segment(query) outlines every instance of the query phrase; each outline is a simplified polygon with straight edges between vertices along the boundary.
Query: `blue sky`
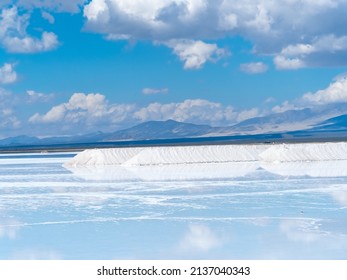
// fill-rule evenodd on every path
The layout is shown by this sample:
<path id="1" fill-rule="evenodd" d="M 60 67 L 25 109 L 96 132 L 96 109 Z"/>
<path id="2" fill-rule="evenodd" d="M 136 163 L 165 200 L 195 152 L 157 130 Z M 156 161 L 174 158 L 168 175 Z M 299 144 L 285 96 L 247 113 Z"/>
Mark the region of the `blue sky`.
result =
<path id="1" fill-rule="evenodd" d="M 101 130 L 106 132 L 128 127 L 145 121 L 173 119 L 180 121 L 214 125 L 231 125 L 249 118 L 295 109 L 309 108 L 347 102 L 347 83 L 345 77 L 347 61 L 346 0 L 333 1 L 329 0 L 306 1 L 298 0 L 267 1 L 263 0 L 150 0 L 5 0 L 0 3 L 0 138 L 22 134 L 40 136 L 81 134 Z"/>

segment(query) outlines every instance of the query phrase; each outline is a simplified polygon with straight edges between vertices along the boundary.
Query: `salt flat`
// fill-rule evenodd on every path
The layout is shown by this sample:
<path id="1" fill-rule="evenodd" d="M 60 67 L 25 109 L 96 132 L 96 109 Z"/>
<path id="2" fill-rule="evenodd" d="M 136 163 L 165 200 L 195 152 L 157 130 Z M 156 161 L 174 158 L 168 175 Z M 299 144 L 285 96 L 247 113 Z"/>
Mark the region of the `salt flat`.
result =
<path id="1" fill-rule="evenodd" d="M 290 161 L 286 162 L 258 160 L 234 162 L 219 162 L 164 165 L 91 165 L 62 167 L 64 163 L 72 160 L 74 153 L 68 159 L 49 154 L 40 157 L 27 155 L 14 158 L 0 157 L 0 259 L 347 259 L 347 230 L 345 224 L 347 216 L 347 187 L 346 160 L 310 161 Z"/>
<path id="2" fill-rule="evenodd" d="M 181 164 L 208 163 L 241 162 L 259 161 L 268 162 L 316 161 L 337 160 L 347 160 L 347 142 L 326 142 L 324 143 L 303 143 L 281 144 L 258 144 L 236 145 L 212 145 L 190 146 L 168 146 L 146 147 L 113 148 L 103 149 L 89 149 L 79 153 L 75 157 L 64 164 L 65 167 L 84 166 L 111 165 L 134 166 L 160 165 Z"/>

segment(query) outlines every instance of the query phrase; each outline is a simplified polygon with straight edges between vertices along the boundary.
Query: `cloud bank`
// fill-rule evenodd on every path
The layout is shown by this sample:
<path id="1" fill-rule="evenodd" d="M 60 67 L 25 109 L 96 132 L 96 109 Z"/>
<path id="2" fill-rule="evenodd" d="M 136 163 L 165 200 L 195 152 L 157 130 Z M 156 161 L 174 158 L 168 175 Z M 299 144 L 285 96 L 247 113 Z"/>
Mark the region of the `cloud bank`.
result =
<path id="1" fill-rule="evenodd" d="M 264 116 L 272 112 L 279 113 L 291 110 L 296 110 L 306 108 L 319 108 L 319 112 L 324 112 L 324 106 L 329 106 L 335 104 L 343 104 L 347 103 L 347 80 L 344 75 L 337 78 L 326 88 L 313 93 L 309 92 L 304 94 L 299 98 L 295 100 L 288 100 L 279 105 L 273 106 L 270 112 L 261 107 L 241 110 L 237 110 L 230 105 L 217 102 L 213 102 L 205 99 L 187 99 L 180 102 L 163 103 L 157 102 L 150 103 L 144 106 L 123 103 L 119 104 L 109 102 L 104 94 L 96 93 L 74 93 L 67 102 L 56 105 L 44 113 L 36 113 L 31 116 L 28 121 L 33 130 L 36 127 L 48 133 L 75 134 L 76 129 L 81 133 L 94 132 L 98 129 L 106 132 L 126 128 L 142 122 L 151 121 L 163 121 L 171 119 L 181 122 L 200 124 L 207 124 L 213 126 L 229 126 L 245 120 L 260 116 Z M 36 102 L 44 102 L 51 99 L 53 95 L 47 95 L 33 91 L 27 91 L 27 98 L 31 99 Z M 3 123 L 2 127 L 20 124 L 19 120 L 14 116 L 13 111 L 6 111 L 8 116 L 6 117 L 7 123 Z M 163 89 L 146 88 L 147 94 L 153 94 L 165 92 Z M 5 109 L 3 107 L 3 116 L 5 116 Z M 10 110 L 7 105 L 6 110 Z"/>
<path id="2" fill-rule="evenodd" d="M 125 40 L 148 40 L 161 43 L 173 49 L 174 53 L 183 61 L 185 69 L 199 69 L 214 56 L 216 60 L 226 54 L 216 43 L 205 42 L 209 40 L 216 40 L 229 37 L 240 36 L 253 43 L 254 52 L 260 55 L 273 55 L 276 69 L 285 70 L 291 70 L 306 67 L 333 65 L 347 65 L 347 32 L 344 27 L 347 23 L 347 18 L 344 12 L 347 8 L 347 2 L 343 0 L 334 1 L 330 0 L 311 1 L 291 0 L 279 1 L 253 0 L 232 1 L 228 0 L 144 0 L 138 1 L 116 0 L 93 0 L 84 6 L 84 15 L 87 21 L 86 28 L 91 31 L 103 34 L 109 38 Z M 249 65 L 244 67 L 246 72 L 257 73 L 264 72 L 264 66 Z"/>
<path id="3" fill-rule="evenodd" d="M 22 0 L 10 1 L 4 0 L 0 5 L 1 10 L 0 23 L 0 43 L 8 52 L 19 53 L 32 53 L 53 50 L 59 45 L 57 35 L 52 32 L 43 31 L 40 37 L 30 36 L 26 31 L 30 18 L 29 14 L 34 9 L 40 9 L 43 18 L 54 24 L 54 17 L 51 13 L 59 12 L 82 13 L 85 19 L 85 30 L 102 34 L 106 39 L 113 40 L 151 41 L 156 45 L 164 45 L 170 48 L 183 64 L 184 69 L 200 69 L 208 62 L 216 63 L 221 59 L 229 56 L 230 51 L 224 47 L 219 46 L 218 40 L 238 36 L 250 42 L 253 47 L 253 53 L 259 56 L 270 55 L 276 68 L 280 70 L 293 70 L 307 67 L 330 66 L 344 66 L 347 62 L 347 31 L 344 27 L 347 23 L 345 12 L 347 8 L 347 0 L 325 0 L 313 1 L 291 0 L 278 1 L 256 0 L 243 0 L 239 1 L 225 0 L 109 0 Z M 250 63 L 246 63 L 240 68 L 247 73 L 263 73 L 267 69 L 265 65 Z M 20 15 L 18 10 L 28 12 Z"/>
<path id="4" fill-rule="evenodd" d="M 57 12 L 61 12 L 76 13 L 80 12 L 84 4 L 88 2 L 88 0 L 2 0 L 0 6 L 7 6 L 12 4 L 22 8 L 29 9 L 40 9 L 52 11 Z"/>
<path id="5" fill-rule="evenodd" d="M 151 103 L 146 106 L 142 107 L 135 104 L 112 104 L 107 100 L 105 96 L 99 93 L 74 93 L 67 102 L 54 106 L 44 114 L 36 113 L 29 118 L 29 123 L 37 126 L 44 130 L 51 130 L 56 132 L 56 128 L 63 133 L 73 133 L 77 130 L 87 132 L 95 132 L 96 127 L 100 130 L 107 131 L 111 131 L 133 125 L 142 122 L 153 120 L 163 120 L 172 119 L 177 121 L 217 125 L 221 125 L 227 123 L 233 123 L 241 112 L 235 112 L 231 106 L 225 106 L 221 104 L 202 99 L 188 99 L 181 102 L 173 103 Z"/>
<path id="6" fill-rule="evenodd" d="M 272 111 L 277 113 L 284 112 L 288 110 L 292 110 L 306 108 L 313 108 L 317 106 L 323 106 L 327 105 L 343 103 L 347 103 L 347 75 L 342 75 L 336 78 L 327 88 L 317 91 L 313 93 L 310 92 L 306 93 L 301 97 L 295 100 L 291 101 L 284 101 L 281 105 L 277 105 L 272 108 Z"/>

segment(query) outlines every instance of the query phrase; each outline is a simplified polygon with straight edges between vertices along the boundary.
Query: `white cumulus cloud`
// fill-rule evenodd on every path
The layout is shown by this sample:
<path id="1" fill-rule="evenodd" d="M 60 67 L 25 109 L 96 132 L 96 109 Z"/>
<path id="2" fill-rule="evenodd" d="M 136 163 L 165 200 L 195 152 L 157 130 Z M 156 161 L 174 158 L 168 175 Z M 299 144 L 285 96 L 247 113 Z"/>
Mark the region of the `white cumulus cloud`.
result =
<path id="1" fill-rule="evenodd" d="M 197 69 L 212 57 L 219 46 L 211 44 L 200 46 L 198 51 L 191 55 L 192 44 L 182 44 L 182 42 L 203 42 L 236 36 L 240 36 L 253 43 L 253 53 L 272 55 L 277 69 L 289 70 L 320 65 L 347 65 L 346 31 L 344 27 L 347 23 L 345 12 L 347 8 L 347 2 L 343 0 L 330 1 L 326 0 L 315 1 L 289 0 L 283 1 L 249 0 L 234 1 L 230 0 L 139 0 L 135 1 L 119 0 L 93 0 L 84 6 L 84 15 L 86 19 L 86 29 L 91 31 L 100 33 L 109 39 L 128 40 L 149 40 L 155 42 L 165 42 L 183 62 L 186 69 Z M 169 42 L 180 42 L 172 46 Z"/>
<path id="2" fill-rule="evenodd" d="M 254 63 L 241 64 L 240 67 L 241 71 L 251 74 L 257 74 L 266 72 L 268 70 L 268 66 L 265 63 L 261 62 L 252 62 Z"/>
<path id="3" fill-rule="evenodd" d="M 241 111 L 237 116 L 237 121 L 240 122 L 251 118 L 256 117 L 260 115 L 259 109 L 257 108 L 251 108 L 253 109 L 245 110 Z"/>
<path id="4" fill-rule="evenodd" d="M 88 2 L 88 0 L 12 0 L 17 6 L 22 7 L 29 9 L 36 8 L 41 9 L 45 9 L 53 11 L 62 12 L 76 13 L 80 12 L 80 11 L 84 4 Z"/>
<path id="5" fill-rule="evenodd" d="M 235 124 L 237 120 L 250 118 L 256 116 L 258 111 L 254 109 L 238 112 L 234 110 L 232 106 L 206 100 L 202 99 L 187 99 L 181 102 L 163 103 L 155 102 L 142 107 L 135 104 L 113 104 L 108 101 L 104 95 L 97 93 L 96 94 L 74 93 L 67 102 L 55 105 L 45 113 L 34 113 L 28 120 L 29 124 L 33 131 L 37 128 L 42 132 L 48 132 L 45 134 L 71 134 L 93 132 L 97 130 L 108 131 L 113 131 L 124 128 L 143 122 L 155 120 L 160 121 L 171 119 L 181 122 L 186 122 L 200 124 L 208 124 L 214 126 L 223 126 Z M 35 92 L 29 91 L 28 95 L 32 94 L 34 98 L 47 98 Z"/>
<path id="6" fill-rule="evenodd" d="M 301 43 L 293 45 L 289 45 L 282 49 L 280 53 L 275 56 L 274 61 L 275 64 L 278 69 L 290 69 L 290 70 L 313 66 L 318 66 L 334 64 L 339 64 L 339 62 L 334 60 L 338 59 L 339 56 L 344 56 L 347 51 L 347 36 L 345 35 L 339 37 L 333 34 L 328 34 L 326 35 L 318 36 L 311 40 L 310 39 L 310 43 L 303 44 Z"/>
<path id="7" fill-rule="evenodd" d="M 302 98 L 302 102 L 314 105 L 321 105 L 335 103 L 343 102 L 347 102 L 347 77 L 339 77 L 336 81 L 332 82 L 326 89 L 320 90 L 314 93 L 308 93 L 304 94 Z"/>
<path id="8" fill-rule="evenodd" d="M 127 104 L 109 104 L 104 95 L 97 93 L 83 94 L 85 93 L 74 93 L 71 97 L 68 102 L 53 106 L 47 113 L 43 114 L 36 113 L 29 118 L 29 122 L 33 125 L 47 125 L 47 128 L 52 128 L 61 130 L 61 132 L 71 133 L 75 133 L 77 128 L 80 133 L 87 132 L 92 132 L 96 129 L 101 129 L 109 131 L 118 128 L 119 124 L 131 120 L 135 105 Z"/>
<path id="9" fill-rule="evenodd" d="M 282 55 L 279 55 L 274 58 L 274 63 L 277 69 L 286 70 L 293 70 L 303 68 L 307 66 L 303 60 L 299 58 L 288 58 Z"/>
<path id="10" fill-rule="evenodd" d="M 17 78 L 17 74 L 15 70 L 14 69 L 14 65 L 12 64 L 6 63 L 1 67 L 0 68 L 0 84 L 7 84 L 16 82 Z"/>
<path id="11" fill-rule="evenodd" d="M 304 94 L 300 97 L 294 100 L 290 101 L 286 100 L 282 104 L 274 106 L 271 110 L 276 113 L 281 113 L 290 110 L 294 110 L 306 108 L 313 108 L 317 106 L 323 106 L 331 104 L 347 103 L 347 76 L 344 74 L 336 78 L 327 88 L 319 90 L 315 92 L 309 92 Z"/>
<path id="12" fill-rule="evenodd" d="M 282 113 L 286 111 L 298 109 L 301 109 L 301 107 L 294 103 L 288 101 L 284 101 L 282 104 L 274 106 L 272 109 L 273 112 L 276 113 Z"/>
<path id="13" fill-rule="evenodd" d="M 29 23 L 29 14 L 20 15 L 16 6 L 9 8 L 5 8 L 1 10 L 0 19 L 0 43 L 8 52 L 17 53 L 34 53 L 48 51 L 56 48 L 59 44 L 57 36 L 52 32 L 42 32 L 41 38 L 32 37 L 28 34 L 26 30 Z"/>
<path id="14" fill-rule="evenodd" d="M 71 134 L 93 132 L 97 130 L 108 131 L 113 131 L 132 126 L 139 123 L 153 120 L 160 121 L 171 119 L 181 122 L 201 124 L 207 124 L 213 126 L 229 126 L 241 121 L 256 117 L 263 116 L 269 113 L 259 108 L 253 108 L 242 110 L 236 110 L 230 105 L 214 102 L 204 99 L 187 99 L 180 102 L 162 103 L 158 102 L 150 103 L 144 106 L 140 106 L 136 104 L 122 104 L 110 103 L 105 96 L 99 93 L 74 93 L 67 102 L 55 105 L 45 113 L 35 113 L 28 119 L 31 129 L 37 127 L 41 131 L 47 131 L 47 134 Z M 320 111 L 326 105 L 342 103 L 347 103 L 347 79 L 344 74 L 334 80 L 330 85 L 325 88 L 312 93 L 309 92 L 294 100 L 289 101 L 285 101 L 281 104 L 272 107 L 272 112 L 277 113 L 281 113 L 290 110 L 294 110 L 317 107 Z M 21 122 L 15 117 L 14 106 L 8 103 L 8 101 L 12 95 L 2 90 L 2 100 L 0 94 L 0 102 L 3 101 L 0 107 L 0 115 L 3 119 L 0 123 L 0 127 L 13 129 L 20 126 Z M 46 100 L 51 96 L 33 91 L 27 91 L 27 98 L 31 98 L 37 102 L 41 102 Z M 147 93 L 152 93 L 163 92 L 163 89 L 147 88 Z"/>
<path id="15" fill-rule="evenodd" d="M 214 62 L 218 61 L 223 57 L 227 57 L 229 53 L 227 50 L 220 48 L 215 44 L 205 43 L 201 41 L 185 40 L 171 40 L 163 44 L 173 49 L 173 51 L 180 59 L 180 60 L 184 62 L 184 69 L 198 69 L 202 67 L 207 61 Z"/>
<path id="16" fill-rule="evenodd" d="M 169 89 L 167 88 L 143 88 L 142 91 L 142 93 L 146 95 L 161 94 L 165 94 L 169 92 Z"/>
<path id="17" fill-rule="evenodd" d="M 105 96 L 100 94 L 94 94 L 75 93 L 71 97 L 67 103 L 60 104 L 51 108 L 45 115 L 36 114 L 32 116 L 29 121 L 32 122 L 37 122 L 48 123 L 61 121 L 66 120 L 75 123 L 92 118 L 96 118 L 97 116 L 101 116 L 105 114 L 107 105 L 105 100 Z"/>
<path id="18" fill-rule="evenodd" d="M 182 122 L 188 122 L 202 124 L 218 125 L 223 123 L 226 124 L 231 122 L 235 122 L 236 115 L 231 106 L 223 106 L 222 104 L 202 99 L 187 99 L 182 102 L 161 104 L 162 103 L 152 103 L 145 107 L 138 109 L 134 114 L 135 118 L 141 121 L 158 120 L 164 120 L 171 119 Z"/>
<path id="19" fill-rule="evenodd" d="M 51 14 L 45 11 L 42 11 L 41 14 L 42 18 L 46 19 L 50 24 L 54 24 L 55 20 L 54 16 Z"/>
<path id="20" fill-rule="evenodd" d="M 33 90 L 27 90 L 26 95 L 27 93 L 28 102 L 30 103 L 43 102 L 47 102 L 51 100 L 54 96 L 54 94 L 46 94 L 37 92 Z"/>

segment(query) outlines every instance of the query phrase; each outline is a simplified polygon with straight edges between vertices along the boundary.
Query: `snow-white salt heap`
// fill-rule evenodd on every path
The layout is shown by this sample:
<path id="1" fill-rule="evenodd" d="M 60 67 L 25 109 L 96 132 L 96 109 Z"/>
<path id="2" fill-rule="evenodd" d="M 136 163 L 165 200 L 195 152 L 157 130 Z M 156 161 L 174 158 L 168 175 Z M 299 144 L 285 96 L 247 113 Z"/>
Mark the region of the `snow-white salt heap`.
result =
<path id="1" fill-rule="evenodd" d="M 202 146 L 176 146 L 154 147 L 128 148 L 94 149 L 90 150 L 86 150 L 78 154 L 71 160 L 64 165 L 68 166 L 99 165 L 122 165 L 126 166 L 151 165 L 205 163 L 215 163 L 239 161 L 255 161 L 259 160 L 259 154 L 265 149 L 265 145 L 204 145 Z"/>
<path id="2" fill-rule="evenodd" d="M 342 160 L 347 159 L 347 143 L 342 142 L 336 143 L 328 142 L 330 143 L 315 143 L 293 144 L 279 144 L 271 146 L 259 155 L 262 161 L 273 162 L 279 161 L 282 162 L 305 161 L 315 161 L 338 160 Z"/>
<path id="3" fill-rule="evenodd" d="M 347 143 L 343 142 L 335 143 L 330 142 L 328 143 L 311 143 L 289 144 L 273 144 L 233 145 L 213 145 L 191 146 L 140 147 L 132 148 L 91 149 L 83 151 L 64 164 L 68 167 L 104 165 L 139 166 L 155 165 L 178 164 L 209 163 L 238 162 L 260 161 L 271 162 L 317 161 L 334 160 L 347 160 Z"/>

